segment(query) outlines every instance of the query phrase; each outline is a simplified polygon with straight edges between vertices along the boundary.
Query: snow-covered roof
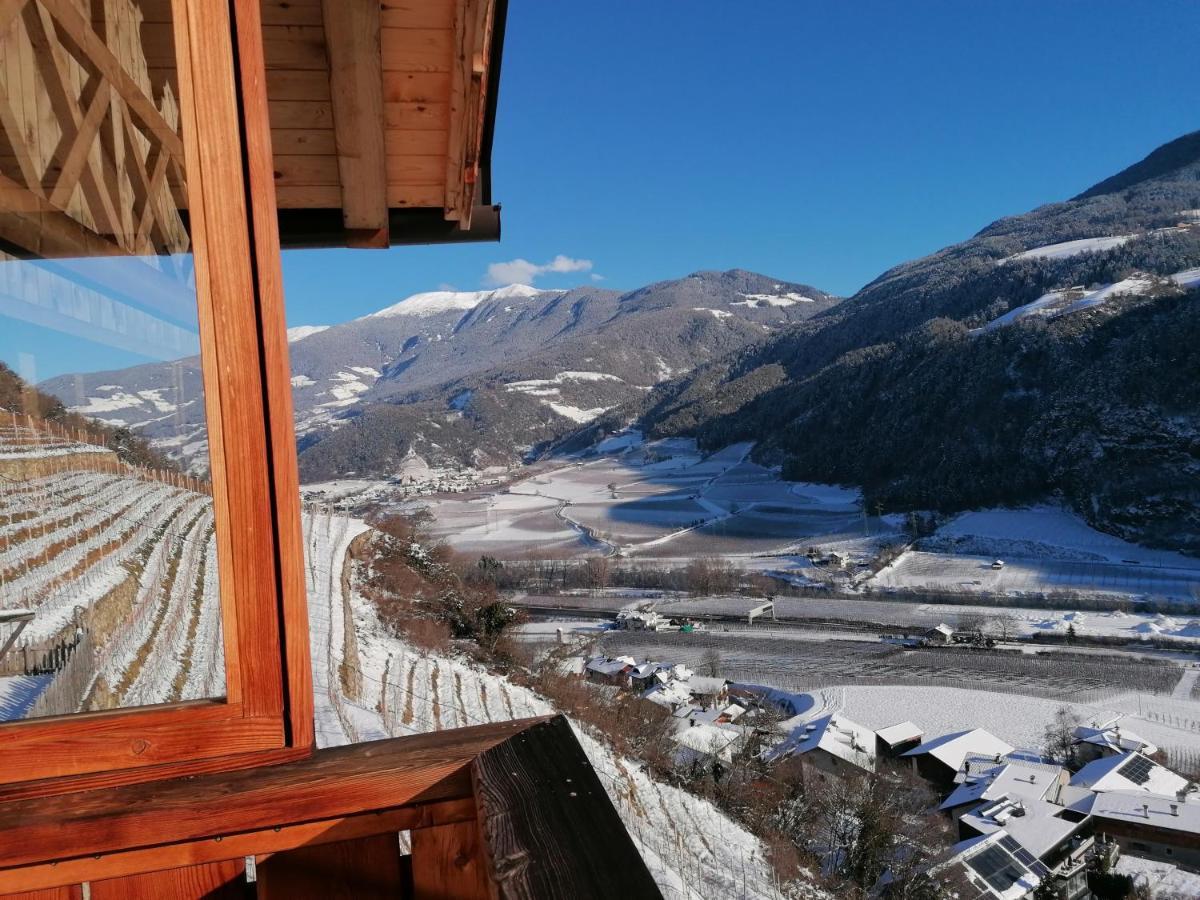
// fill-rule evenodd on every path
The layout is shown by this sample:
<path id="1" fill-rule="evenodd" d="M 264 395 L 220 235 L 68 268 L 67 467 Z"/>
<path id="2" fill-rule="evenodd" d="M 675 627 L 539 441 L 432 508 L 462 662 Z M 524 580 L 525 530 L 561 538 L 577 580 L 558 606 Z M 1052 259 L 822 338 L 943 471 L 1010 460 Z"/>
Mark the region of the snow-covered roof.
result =
<path id="1" fill-rule="evenodd" d="M 1075 743 L 1088 743 L 1118 752 L 1129 751 L 1137 751 L 1151 756 L 1158 751 L 1157 746 L 1133 732 L 1114 723 L 1103 726 L 1080 726 L 1075 729 L 1074 737 Z"/>
<path id="2" fill-rule="evenodd" d="M 626 656 L 613 658 L 599 657 L 588 661 L 586 668 L 591 671 L 606 675 L 619 673 L 635 664 L 634 658 Z"/>
<path id="3" fill-rule="evenodd" d="M 949 637 L 953 635 L 953 629 L 944 623 L 940 623 L 929 631 L 931 632 L 937 632 Z"/>
<path id="4" fill-rule="evenodd" d="M 691 693 L 686 683 L 676 680 L 670 680 L 665 683 L 656 684 L 645 692 L 642 696 L 646 699 L 663 706 L 673 708 L 688 705 L 691 701 Z"/>
<path id="5" fill-rule="evenodd" d="M 902 756 L 909 757 L 928 754 L 954 770 L 958 770 L 968 754 L 991 755 L 1003 756 L 1013 751 L 1013 747 L 984 729 L 973 730 L 949 734 L 931 739 L 906 752 Z"/>
<path id="6" fill-rule="evenodd" d="M 1092 815 L 1098 818 L 1141 824 L 1152 827 L 1200 834 L 1200 798 L 1193 794 L 1184 802 L 1174 797 L 1155 796 L 1140 792 L 1119 790 L 1098 793 L 1092 807 Z"/>
<path id="7" fill-rule="evenodd" d="M 1097 759 L 1087 764 L 1076 773 L 1070 782 L 1072 786 L 1088 788 L 1096 792 L 1127 791 L 1171 797 L 1186 789 L 1189 783 L 1185 778 L 1137 753 L 1131 752 Z"/>
<path id="8" fill-rule="evenodd" d="M 1020 762 L 1001 762 L 1001 763 L 967 776 L 967 780 L 960 784 L 941 805 L 940 809 L 950 809 L 976 800 L 995 801 L 1006 798 L 1025 801 L 1042 801 L 1057 793 L 1065 770 L 1061 768 Z"/>
<path id="9" fill-rule="evenodd" d="M 718 694 L 725 688 L 728 683 L 727 679 L 717 677 L 692 675 L 688 680 L 687 683 L 694 694 Z"/>
<path id="10" fill-rule="evenodd" d="M 890 726 L 875 731 L 877 737 L 892 746 L 914 739 L 918 740 L 923 737 L 923 731 L 912 722 L 906 721 Z"/>
<path id="11" fill-rule="evenodd" d="M 795 727 L 789 736 L 766 753 L 766 758 L 771 761 L 802 754 L 819 749 L 868 771 L 875 771 L 875 743 L 872 731 L 837 714 L 833 714 L 802 723 Z"/>
<path id="12" fill-rule="evenodd" d="M 1059 818 L 1064 808 L 1041 800 L 1006 799 L 985 803 L 978 809 L 962 817 L 961 821 L 982 834 L 990 834 L 1003 831 L 1007 833 L 1033 856 L 1042 857 L 1068 838 L 1080 827 L 1080 823 Z"/>
<path id="13" fill-rule="evenodd" d="M 676 754 L 677 760 L 688 761 L 701 757 L 716 757 L 727 761 L 732 760 L 733 746 L 742 736 L 741 730 L 730 726 L 722 726 L 706 724 L 698 724 L 678 729 L 673 738 L 678 747 Z"/>

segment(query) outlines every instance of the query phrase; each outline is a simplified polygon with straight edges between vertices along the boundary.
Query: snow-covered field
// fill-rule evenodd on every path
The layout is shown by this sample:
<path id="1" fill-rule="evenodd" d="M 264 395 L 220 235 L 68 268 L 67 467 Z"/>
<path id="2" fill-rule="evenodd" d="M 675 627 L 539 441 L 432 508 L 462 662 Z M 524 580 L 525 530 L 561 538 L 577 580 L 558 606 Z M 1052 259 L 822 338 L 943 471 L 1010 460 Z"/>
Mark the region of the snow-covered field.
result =
<path id="1" fill-rule="evenodd" d="M 1076 515 L 1058 507 L 1042 505 L 1023 509 L 995 509 L 963 513 L 920 542 L 921 550 L 906 552 L 868 582 L 875 588 L 924 588 L 996 594 L 1038 593 L 1060 591 L 1191 601 L 1200 596 L 1200 560 L 1168 551 L 1147 549 L 1092 529 Z M 1005 561 L 1002 568 L 992 568 L 997 557 Z"/>
<path id="2" fill-rule="evenodd" d="M 863 542 L 864 528 L 871 530 L 870 548 L 894 529 L 894 522 L 864 521 L 858 492 L 829 485 L 811 485 L 781 481 L 777 471 L 748 462 L 750 444 L 737 444 L 705 457 L 697 451 L 693 442 L 676 440 L 645 443 L 635 430 L 606 439 L 597 448 L 607 454 L 536 473 L 509 485 L 505 491 L 466 500 L 436 500 L 428 505 L 435 518 L 434 533 L 459 550 L 511 557 L 532 555 L 579 556 L 620 552 L 626 556 L 657 557 L 778 552 L 800 545 Z"/>
<path id="3" fill-rule="evenodd" d="M 0 433 L 0 462 L 16 457 L 53 459 L 51 474 L 0 475 L 0 608 L 30 610 L 34 614 L 4 664 L 15 677 L 5 680 L 0 701 L 0 719 L 149 704 L 222 695 L 224 680 L 214 528 L 210 497 L 193 489 L 198 483 L 169 472 L 159 473 L 130 469 L 96 445 L 62 440 L 51 446 L 40 430 L 23 426 Z M 44 665 L 49 653 L 69 654 L 69 662 L 51 668 Z M 26 661 L 39 675 L 21 678 Z M 0 641 L 8 638 L 14 625 L 5 625 Z"/>

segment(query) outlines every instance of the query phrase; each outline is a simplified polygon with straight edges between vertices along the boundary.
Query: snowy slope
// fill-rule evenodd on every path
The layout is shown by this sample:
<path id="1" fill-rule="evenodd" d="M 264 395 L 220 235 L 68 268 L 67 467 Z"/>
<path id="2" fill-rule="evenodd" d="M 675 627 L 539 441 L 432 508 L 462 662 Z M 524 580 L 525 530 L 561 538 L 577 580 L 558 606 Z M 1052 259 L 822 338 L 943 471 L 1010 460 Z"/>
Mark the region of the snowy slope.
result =
<path id="1" fill-rule="evenodd" d="M 341 588 L 346 547 L 366 526 L 356 520 L 322 514 L 305 516 L 309 579 L 309 596 L 319 740 L 322 746 L 550 714 L 554 707 L 534 693 L 462 660 L 422 651 L 386 633 L 369 602 L 352 592 L 348 597 Z M 576 727 L 579 740 L 664 894 L 672 900 L 781 897 L 759 840 L 702 799 L 652 779 L 639 764 L 615 755 L 603 742 Z M 346 648 L 343 610 L 352 610 L 355 650 Z M 827 896 L 813 888 L 807 896 Z"/>

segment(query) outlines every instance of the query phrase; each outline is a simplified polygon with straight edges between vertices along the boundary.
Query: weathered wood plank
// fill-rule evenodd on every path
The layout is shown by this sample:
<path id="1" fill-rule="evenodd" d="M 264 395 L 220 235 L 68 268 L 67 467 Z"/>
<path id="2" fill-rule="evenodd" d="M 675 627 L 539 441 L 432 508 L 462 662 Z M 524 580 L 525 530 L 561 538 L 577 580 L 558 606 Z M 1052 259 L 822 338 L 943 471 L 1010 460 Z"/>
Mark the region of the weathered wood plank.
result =
<path id="1" fill-rule="evenodd" d="M 387 217 L 383 98 L 380 38 L 380 6 L 378 0 L 326 0 L 323 7 L 326 38 L 326 50 L 330 65 L 330 86 L 338 169 L 342 190 L 343 219 L 347 229 L 383 232 L 383 247 L 387 244 L 386 233 Z"/>
<path id="2" fill-rule="evenodd" d="M 256 861 L 258 900 L 397 900 L 411 896 L 411 871 L 402 864 L 398 834 L 392 832 L 351 840 L 304 847 L 271 855 Z"/>
<path id="3" fill-rule="evenodd" d="M 479 755 L 543 720 L 535 719 L 439 732 L 320 751 L 307 759 L 269 767 L 56 796 L 0 803 L 0 889 L 3 889 L 3 868 L 191 840 L 430 802 L 471 796 L 469 765 Z"/>
<path id="4" fill-rule="evenodd" d="M 413 893 L 417 900 L 491 900 L 493 895 L 489 879 L 489 865 L 484 856 L 485 849 L 481 842 L 478 822 L 443 825 L 412 830 L 411 834 L 412 852 Z"/>
<path id="5" fill-rule="evenodd" d="M 162 900 L 167 897 L 176 900 L 248 900 L 254 895 L 245 878 L 245 865 L 241 858 L 107 879 L 90 881 L 91 900 Z"/>
<path id="6" fill-rule="evenodd" d="M 560 716 L 527 729 L 515 739 L 486 751 L 473 763 L 472 772 L 486 857 L 500 898 L 570 897 L 574 899 L 623 897 L 654 898 L 662 896 L 596 774 L 565 719 Z M 414 844 L 414 866 L 420 865 Z"/>

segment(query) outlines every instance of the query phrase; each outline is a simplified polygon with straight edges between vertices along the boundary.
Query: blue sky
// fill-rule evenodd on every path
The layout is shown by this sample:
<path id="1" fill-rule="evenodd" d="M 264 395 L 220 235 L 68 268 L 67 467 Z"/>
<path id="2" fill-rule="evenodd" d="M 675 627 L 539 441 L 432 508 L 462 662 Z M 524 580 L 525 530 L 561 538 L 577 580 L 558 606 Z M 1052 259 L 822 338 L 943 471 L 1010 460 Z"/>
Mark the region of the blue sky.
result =
<path id="1" fill-rule="evenodd" d="M 625 290 L 702 269 L 747 268 L 848 296 L 890 266 L 964 239 L 990 222 L 1074 194 L 1139 159 L 1156 146 L 1200 126 L 1194 87 L 1200 83 L 1200 3 L 1195 0 L 923 0 L 837 3 L 693 0 L 511 0 L 494 156 L 495 198 L 504 205 L 502 243 L 367 251 L 295 251 L 284 254 L 289 325 L 342 322 L 443 284 L 470 291 L 484 286 L 489 267 L 522 259 L 540 267 L 559 257 L 589 261 L 591 268 L 541 275 L 536 285 L 560 288 L 586 282 Z M 38 353 L 37 376 L 134 364 L 144 358 L 58 336 L 52 353 Z M 16 364 L 19 350 L 40 344 L 27 328 L 0 317 L 0 358 Z"/>
<path id="2" fill-rule="evenodd" d="M 1200 83 L 1200 4 L 1191 0 L 1039 0 L 838 3 L 778 2 L 511 0 L 494 159 L 495 198 L 504 206 L 501 244 L 365 251 L 315 251 L 284 254 L 290 323 L 338 322 L 443 284 L 478 290 L 490 264 L 520 258 L 541 265 L 560 255 L 590 261 L 603 286 L 624 289 L 702 269 L 746 268 L 849 295 L 890 266 L 966 238 L 999 217 L 1073 195 L 1183 133 L 1200 128 L 1194 86 Z M 560 288 L 589 281 L 589 272 L 541 276 L 538 285 Z"/>

